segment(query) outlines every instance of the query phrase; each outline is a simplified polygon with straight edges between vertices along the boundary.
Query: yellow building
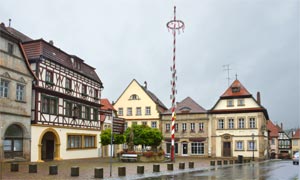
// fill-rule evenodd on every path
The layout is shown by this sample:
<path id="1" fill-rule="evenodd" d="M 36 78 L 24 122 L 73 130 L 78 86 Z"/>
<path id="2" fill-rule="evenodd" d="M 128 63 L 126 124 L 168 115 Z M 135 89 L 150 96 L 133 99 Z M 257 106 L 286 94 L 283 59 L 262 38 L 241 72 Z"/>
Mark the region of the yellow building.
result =
<path id="1" fill-rule="evenodd" d="M 293 131 L 292 142 L 292 154 L 293 154 L 298 151 L 300 151 L 300 129 L 297 129 L 294 133 Z"/>
<path id="2" fill-rule="evenodd" d="M 236 79 L 220 98 L 210 111 L 211 119 L 211 142 L 209 146 L 209 154 L 213 157 L 236 157 L 240 156 L 258 159 L 268 158 L 268 134 L 266 126 L 269 118 L 267 111 L 260 103 L 260 96 L 257 92 L 257 99 L 254 98 L 240 82 L 240 81 Z"/>
<path id="3" fill-rule="evenodd" d="M 114 108 L 118 111 L 118 117 L 125 119 L 125 128 L 130 127 L 135 124 L 143 125 L 141 124 L 147 125 L 153 128 L 161 129 L 160 120 L 160 114 L 168 109 L 165 106 L 152 92 L 147 89 L 147 83 L 142 87 L 134 78 L 127 87 L 114 104 Z"/>

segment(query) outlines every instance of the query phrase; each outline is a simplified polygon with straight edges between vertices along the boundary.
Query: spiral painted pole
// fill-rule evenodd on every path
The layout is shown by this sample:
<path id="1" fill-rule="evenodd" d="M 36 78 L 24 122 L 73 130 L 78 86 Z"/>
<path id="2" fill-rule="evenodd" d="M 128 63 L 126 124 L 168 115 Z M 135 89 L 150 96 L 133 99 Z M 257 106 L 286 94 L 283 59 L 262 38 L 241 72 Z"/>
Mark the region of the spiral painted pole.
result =
<path id="1" fill-rule="evenodd" d="M 176 57 L 176 29 L 178 32 L 179 33 L 181 29 L 183 31 L 185 26 L 182 20 L 176 20 L 176 6 L 174 6 L 174 19 L 168 22 L 167 25 L 168 30 L 171 30 L 173 34 L 173 66 L 171 67 L 172 77 L 171 83 L 172 87 L 171 91 L 172 109 L 172 113 L 171 136 L 171 161 L 175 161 L 175 127 L 176 113 L 175 111 L 176 107 L 175 100 L 176 100 L 175 96 L 177 92 L 176 89 L 176 78 L 177 80 L 176 71 L 176 65 L 175 61 Z"/>

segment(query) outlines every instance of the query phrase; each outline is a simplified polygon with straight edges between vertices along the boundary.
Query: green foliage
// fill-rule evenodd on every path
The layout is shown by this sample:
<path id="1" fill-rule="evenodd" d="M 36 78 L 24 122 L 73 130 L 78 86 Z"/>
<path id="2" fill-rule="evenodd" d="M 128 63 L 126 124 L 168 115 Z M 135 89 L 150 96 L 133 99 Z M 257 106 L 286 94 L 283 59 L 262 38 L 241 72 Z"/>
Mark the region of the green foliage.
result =
<path id="1" fill-rule="evenodd" d="M 103 130 L 101 133 L 100 138 L 101 139 L 101 143 L 103 146 L 111 144 L 111 129 L 106 129 L 107 130 Z M 123 144 L 125 141 L 125 136 L 122 134 L 113 134 L 113 138 L 114 138 L 113 144 Z"/>
<path id="2" fill-rule="evenodd" d="M 133 144 L 136 145 L 142 145 L 151 146 L 155 148 L 160 145 L 163 138 L 161 131 L 157 130 L 159 129 L 148 127 L 150 126 L 142 125 L 134 125 L 131 127 L 127 128 L 127 129 L 124 134 L 126 139 L 126 143 L 130 143 L 130 133 L 132 128 L 133 130 Z"/>

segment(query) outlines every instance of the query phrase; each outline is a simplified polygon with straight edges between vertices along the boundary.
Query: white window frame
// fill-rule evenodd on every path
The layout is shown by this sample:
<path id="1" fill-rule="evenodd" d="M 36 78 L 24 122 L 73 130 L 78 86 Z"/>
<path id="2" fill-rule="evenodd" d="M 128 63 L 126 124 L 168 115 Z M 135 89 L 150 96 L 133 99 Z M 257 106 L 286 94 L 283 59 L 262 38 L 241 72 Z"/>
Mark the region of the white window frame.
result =
<path id="1" fill-rule="evenodd" d="M 25 99 L 25 85 L 18 83 L 17 82 L 16 91 L 16 100 L 19 101 L 24 101 Z"/>
<path id="2" fill-rule="evenodd" d="M 238 121 L 238 128 L 240 129 L 244 129 L 245 127 L 245 118 L 239 118 Z"/>
<path id="3" fill-rule="evenodd" d="M 244 150 L 244 145 L 243 141 L 236 141 L 236 150 Z"/>
<path id="4" fill-rule="evenodd" d="M 151 107 L 150 106 L 146 106 L 145 109 L 145 115 L 151 115 Z"/>
<path id="5" fill-rule="evenodd" d="M 3 97 L 8 98 L 9 94 L 9 87 L 10 81 L 4 79 L 0 79 L 1 80 L 0 83 L 0 97 Z"/>
<path id="6" fill-rule="evenodd" d="M 224 119 L 218 119 L 218 129 L 224 129 Z"/>
<path id="7" fill-rule="evenodd" d="M 132 107 L 127 107 L 127 116 L 132 116 Z"/>
<path id="8" fill-rule="evenodd" d="M 252 129 L 256 128 L 256 119 L 252 117 L 250 118 L 249 119 L 249 128 L 253 128 Z"/>
<path id="9" fill-rule="evenodd" d="M 123 116 L 123 108 L 118 108 L 118 114 L 119 116 Z"/>
<path id="10" fill-rule="evenodd" d="M 157 128 L 157 122 L 156 121 L 152 121 L 151 124 L 152 129 L 153 128 Z"/>
<path id="11" fill-rule="evenodd" d="M 229 118 L 228 121 L 228 129 L 234 129 L 234 119 L 233 118 Z"/>

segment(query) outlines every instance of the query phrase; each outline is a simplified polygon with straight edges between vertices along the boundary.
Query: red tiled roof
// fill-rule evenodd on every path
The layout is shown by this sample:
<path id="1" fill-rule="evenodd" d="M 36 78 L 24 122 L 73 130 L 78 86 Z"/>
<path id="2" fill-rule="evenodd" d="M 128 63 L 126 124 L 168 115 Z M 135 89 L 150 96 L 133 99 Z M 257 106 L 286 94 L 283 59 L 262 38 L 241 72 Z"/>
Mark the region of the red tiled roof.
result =
<path id="1" fill-rule="evenodd" d="M 279 135 L 278 136 L 279 130 L 278 126 L 274 125 L 272 121 L 270 120 L 268 121 L 267 122 L 267 128 L 270 132 L 270 137 L 278 137 Z"/>
<path id="2" fill-rule="evenodd" d="M 294 139 L 295 137 L 296 139 L 300 138 L 300 129 L 297 129 L 295 133 L 292 138 Z"/>
<path id="3" fill-rule="evenodd" d="M 221 97 L 234 97 L 247 96 L 251 96 L 251 95 L 245 87 L 241 84 L 239 80 L 236 79 L 230 86 L 223 94 Z"/>
<path id="4" fill-rule="evenodd" d="M 112 104 L 110 103 L 108 99 L 105 98 L 100 100 L 102 107 L 101 105 L 101 110 L 111 110 L 116 111 Z"/>

